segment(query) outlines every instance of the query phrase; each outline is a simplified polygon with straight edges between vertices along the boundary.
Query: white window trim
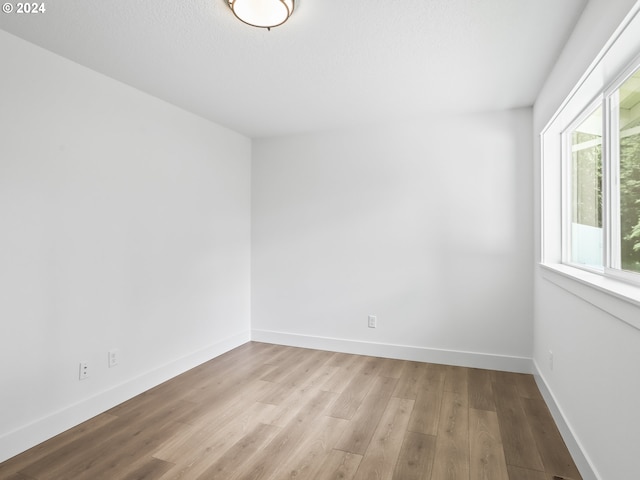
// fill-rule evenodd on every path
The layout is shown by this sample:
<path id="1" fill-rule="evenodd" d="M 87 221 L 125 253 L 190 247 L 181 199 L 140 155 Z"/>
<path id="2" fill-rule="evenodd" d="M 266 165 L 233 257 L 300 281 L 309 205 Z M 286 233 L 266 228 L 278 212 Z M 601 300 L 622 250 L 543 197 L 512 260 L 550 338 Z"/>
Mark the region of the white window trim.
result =
<path id="1" fill-rule="evenodd" d="M 619 189 L 610 189 L 611 185 L 619 184 L 620 173 L 619 164 L 619 141 L 614 141 L 613 134 L 618 139 L 619 126 L 618 117 L 611 117 L 612 107 L 618 105 L 618 97 L 617 90 L 610 92 L 605 92 L 603 118 L 603 154 L 608 161 L 603 161 L 604 175 L 603 196 L 609 200 L 604 211 L 605 245 L 605 265 L 610 265 L 614 268 L 605 267 L 605 273 L 615 277 L 616 268 L 620 270 L 620 215 L 619 204 L 620 198 Z"/>
<path id="2" fill-rule="evenodd" d="M 563 132 L 584 112 L 604 95 L 609 94 L 622 83 L 624 77 L 631 69 L 631 65 L 637 65 L 640 45 L 640 2 L 637 2 L 600 53 L 540 134 L 541 160 L 541 264 L 543 278 L 640 330 L 640 286 L 629 282 L 624 272 L 617 270 L 613 276 L 562 263 L 567 246 L 563 243 L 567 237 L 563 221 L 567 206 L 563 191 Z M 612 212 L 603 212 L 604 222 L 610 222 Z M 608 101 L 603 116 L 609 115 Z M 606 171 L 604 175 L 615 175 L 615 171 Z M 616 225 L 607 223 L 608 231 Z M 605 238 L 604 242 L 611 242 L 612 238 Z M 605 144 L 602 149 L 609 149 L 609 145 Z"/>
<path id="3" fill-rule="evenodd" d="M 572 192 L 571 188 L 566 188 L 571 183 L 568 179 L 572 178 L 571 172 L 572 144 L 570 138 L 571 132 L 577 128 L 600 107 L 602 106 L 603 96 L 599 94 L 596 99 L 588 104 L 576 118 L 570 123 L 566 127 L 561 134 L 562 151 L 560 160 L 562 164 L 562 175 L 561 179 L 562 187 L 562 209 L 561 213 L 562 229 L 561 243 L 562 242 L 561 259 L 567 259 L 571 258 L 571 247 L 572 237 L 570 232 L 572 213 Z M 568 263 L 573 267 L 596 273 L 604 273 L 605 270 L 576 263 Z"/>
<path id="4" fill-rule="evenodd" d="M 542 263 L 543 273 L 543 278 L 561 288 L 581 298 L 596 307 L 604 311 L 618 319 L 640 330 L 640 316 L 638 312 L 640 305 L 640 288 L 632 284 L 563 264 L 550 264 Z"/>

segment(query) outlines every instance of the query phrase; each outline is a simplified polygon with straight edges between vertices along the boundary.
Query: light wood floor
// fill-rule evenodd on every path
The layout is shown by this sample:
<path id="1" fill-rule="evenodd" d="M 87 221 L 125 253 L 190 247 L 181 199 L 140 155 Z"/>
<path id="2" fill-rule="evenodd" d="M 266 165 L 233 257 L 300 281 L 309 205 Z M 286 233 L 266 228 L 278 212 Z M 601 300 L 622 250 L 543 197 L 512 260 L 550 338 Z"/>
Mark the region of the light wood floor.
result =
<path id="1" fill-rule="evenodd" d="M 221 356 L 112 409 L 0 465 L 0 478 L 14 480 L 131 480 L 135 479 L 308 480 L 334 479 L 353 480 L 395 479 L 400 480 L 550 480 L 558 478 L 581 479 L 531 376 L 279 346 L 252 342 Z"/>

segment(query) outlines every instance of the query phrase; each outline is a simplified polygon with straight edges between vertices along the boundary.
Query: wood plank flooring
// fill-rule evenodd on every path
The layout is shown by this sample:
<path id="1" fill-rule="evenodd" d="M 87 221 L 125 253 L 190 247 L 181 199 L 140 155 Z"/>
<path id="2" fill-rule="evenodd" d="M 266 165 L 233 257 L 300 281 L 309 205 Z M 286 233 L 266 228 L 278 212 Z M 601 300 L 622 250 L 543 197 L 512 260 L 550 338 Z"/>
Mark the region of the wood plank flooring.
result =
<path id="1" fill-rule="evenodd" d="M 532 376 L 312 350 L 251 342 L 173 379 L 1 464 L 0 479 L 13 480 L 334 480 L 582 480 L 539 393 Z"/>

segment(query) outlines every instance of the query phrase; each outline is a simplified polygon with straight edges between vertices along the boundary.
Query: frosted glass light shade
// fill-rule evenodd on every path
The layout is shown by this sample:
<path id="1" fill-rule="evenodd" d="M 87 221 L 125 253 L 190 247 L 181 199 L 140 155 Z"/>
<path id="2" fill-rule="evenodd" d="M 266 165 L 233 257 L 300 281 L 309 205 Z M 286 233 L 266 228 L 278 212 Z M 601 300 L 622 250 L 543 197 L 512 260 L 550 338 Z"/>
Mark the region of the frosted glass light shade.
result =
<path id="1" fill-rule="evenodd" d="M 289 18 L 293 11 L 295 0 L 227 0 L 230 7 L 237 18 L 243 22 L 252 26 L 269 29 L 281 25 Z"/>

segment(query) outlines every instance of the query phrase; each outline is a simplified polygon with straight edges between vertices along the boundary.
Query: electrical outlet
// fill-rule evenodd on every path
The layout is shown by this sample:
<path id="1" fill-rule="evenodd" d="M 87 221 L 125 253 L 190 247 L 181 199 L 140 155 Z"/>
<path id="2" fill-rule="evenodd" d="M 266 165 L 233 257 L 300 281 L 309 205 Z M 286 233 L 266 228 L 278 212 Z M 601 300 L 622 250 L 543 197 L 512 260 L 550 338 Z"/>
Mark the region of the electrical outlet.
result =
<path id="1" fill-rule="evenodd" d="M 79 365 L 79 380 L 83 380 L 89 377 L 89 369 L 88 362 L 82 361 Z"/>
<path id="2" fill-rule="evenodd" d="M 554 365 L 554 358 L 553 351 L 551 350 L 549 350 L 548 355 L 548 361 L 550 370 L 553 371 Z"/>
<path id="3" fill-rule="evenodd" d="M 374 315 L 369 315 L 368 318 L 368 327 L 371 328 L 376 328 L 377 326 L 377 317 Z"/>
<path id="4" fill-rule="evenodd" d="M 108 364 L 109 368 L 115 367 L 119 362 L 119 349 L 115 348 L 117 349 L 112 349 L 108 351 Z"/>

